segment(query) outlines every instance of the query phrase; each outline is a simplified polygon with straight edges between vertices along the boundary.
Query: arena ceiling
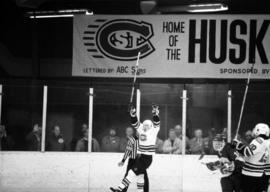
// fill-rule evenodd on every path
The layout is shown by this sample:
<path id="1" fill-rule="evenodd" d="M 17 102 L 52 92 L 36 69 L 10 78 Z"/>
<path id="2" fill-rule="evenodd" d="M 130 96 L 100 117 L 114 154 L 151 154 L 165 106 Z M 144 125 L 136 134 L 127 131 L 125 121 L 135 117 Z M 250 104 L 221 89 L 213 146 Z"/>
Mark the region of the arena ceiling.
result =
<path id="1" fill-rule="evenodd" d="M 169 7 L 185 5 L 203 3 L 223 3 L 229 6 L 229 10 L 224 13 L 257 13 L 261 14 L 270 13 L 270 0 L 261 0 L 257 1 L 253 0 L 14 0 L 18 6 L 28 9 L 48 10 L 55 9 L 68 9 L 81 8 L 88 9 L 92 11 L 96 14 L 142 14 L 141 1 L 151 1 L 155 3 L 157 7 Z"/>

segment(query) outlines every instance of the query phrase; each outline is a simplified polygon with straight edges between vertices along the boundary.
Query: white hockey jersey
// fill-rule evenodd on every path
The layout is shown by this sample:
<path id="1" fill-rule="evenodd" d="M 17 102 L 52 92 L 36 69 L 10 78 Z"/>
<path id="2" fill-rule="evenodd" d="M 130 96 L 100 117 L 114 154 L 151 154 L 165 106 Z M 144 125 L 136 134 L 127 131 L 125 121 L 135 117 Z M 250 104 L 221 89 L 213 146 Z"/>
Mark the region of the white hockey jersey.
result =
<path id="1" fill-rule="evenodd" d="M 269 158 L 269 150 L 270 144 L 269 140 L 266 140 L 260 137 L 255 138 L 250 144 L 243 149 L 243 154 L 245 157 L 245 163 L 242 170 L 242 174 L 244 175 L 256 177 L 261 177 L 265 171 L 267 163 L 267 161 Z"/>
<path id="2" fill-rule="evenodd" d="M 265 171 L 265 175 L 266 175 L 270 176 L 270 140 L 268 140 L 269 144 L 269 147 L 268 156 L 265 157 L 266 159 Z"/>
<path id="3" fill-rule="evenodd" d="M 140 154 L 151 155 L 155 154 L 156 146 L 156 141 L 158 133 L 160 129 L 160 122 L 153 122 L 153 127 L 150 129 L 146 131 L 143 130 L 143 124 L 139 122 L 135 123 L 137 124 L 134 124 L 135 129 L 137 129 L 137 133 L 139 138 L 139 144 L 137 153 Z"/>

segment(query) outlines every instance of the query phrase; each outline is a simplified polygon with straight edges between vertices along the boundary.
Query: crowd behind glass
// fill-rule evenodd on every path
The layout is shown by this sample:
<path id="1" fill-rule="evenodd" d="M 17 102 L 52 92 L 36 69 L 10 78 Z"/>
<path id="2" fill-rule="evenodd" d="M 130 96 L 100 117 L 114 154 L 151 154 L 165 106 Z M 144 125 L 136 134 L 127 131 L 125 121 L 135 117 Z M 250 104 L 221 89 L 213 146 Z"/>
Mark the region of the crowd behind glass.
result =
<path id="1" fill-rule="evenodd" d="M 61 131 L 61 127 L 58 125 L 53 126 L 46 136 L 46 144 L 45 151 L 67 151 L 88 152 L 88 134 L 89 132 L 87 124 L 82 124 L 80 137 L 76 138 L 74 137 L 71 141 L 67 141 Z M 216 134 L 221 134 L 222 134 L 226 140 L 227 128 L 225 128 L 219 133 L 215 128 L 211 128 L 205 132 L 201 129 L 195 129 L 192 134 L 186 136 L 186 154 L 215 154 L 212 144 L 214 138 Z M 134 135 L 134 129 L 132 127 L 128 127 L 121 129 L 125 136 L 120 137 L 115 128 L 108 129 L 106 134 L 99 140 L 94 137 L 92 139 L 92 152 L 124 152 L 128 139 L 128 137 Z M 156 143 L 156 153 L 163 154 L 182 154 L 182 129 L 181 125 L 175 125 L 174 127 L 168 130 L 168 138 L 165 139 L 157 138 Z M 39 124 L 34 124 L 32 130 L 25 136 L 25 147 L 27 151 L 41 151 L 41 137 L 42 129 Z M 0 125 L 0 150 L 5 151 L 10 151 L 14 150 L 15 142 L 11 135 L 8 134 L 8 129 L 4 125 Z M 240 136 L 245 143 L 249 143 L 252 138 L 252 131 L 249 130 Z"/>
<path id="2" fill-rule="evenodd" d="M 225 84 L 185 84 L 188 95 L 186 116 L 187 128 L 186 127 L 185 150 L 186 154 L 215 154 L 212 146 L 212 142 L 216 134 L 223 134 L 226 138 L 227 132 L 226 126 L 227 122 L 227 99 L 232 97 L 232 114 L 231 118 L 232 138 L 237 124 L 243 96 L 244 86 L 237 84 L 231 84 L 233 97 L 227 96 L 229 86 Z M 48 95 L 45 142 L 45 151 L 88 151 L 88 143 L 89 85 L 67 81 L 66 84 L 53 82 L 53 85 L 48 85 Z M 43 86 L 39 85 L 31 87 L 26 81 L 20 83 L 16 81 L 3 86 L 1 123 L 0 132 L 0 150 L 15 151 L 41 151 L 41 131 L 43 91 Z M 92 152 L 124 152 L 127 141 L 127 137 L 133 130 L 129 128 L 129 117 L 127 113 L 127 105 L 130 95 L 130 84 L 114 83 L 110 84 L 96 83 L 94 87 L 94 93 L 92 134 Z M 140 115 L 143 119 L 151 118 L 148 108 L 154 103 L 159 104 L 160 108 L 161 128 L 156 144 L 156 152 L 162 154 L 182 154 L 182 148 L 182 111 L 183 107 L 181 98 L 184 84 L 150 84 L 140 83 L 141 96 Z M 248 143 L 252 135 L 251 130 L 257 122 L 264 122 L 269 123 L 268 116 L 270 112 L 269 104 L 270 91 L 268 83 L 255 86 L 251 86 L 240 131 L 243 141 Z"/>

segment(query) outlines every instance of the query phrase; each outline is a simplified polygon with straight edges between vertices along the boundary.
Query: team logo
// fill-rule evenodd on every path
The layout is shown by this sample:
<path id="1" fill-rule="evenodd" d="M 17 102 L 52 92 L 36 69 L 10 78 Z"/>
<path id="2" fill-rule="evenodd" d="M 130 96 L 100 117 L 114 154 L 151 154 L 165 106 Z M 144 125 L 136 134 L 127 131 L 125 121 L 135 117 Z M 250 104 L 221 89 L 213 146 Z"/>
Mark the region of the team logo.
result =
<path id="1" fill-rule="evenodd" d="M 153 29 L 151 24 L 143 21 L 139 22 L 134 20 L 126 19 L 118 19 L 109 21 L 101 19 L 97 19 L 93 25 L 88 25 L 88 30 L 84 32 L 84 44 L 87 48 L 87 51 L 95 58 L 104 58 L 104 56 L 115 60 L 128 61 L 136 60 L 137 58 L 138 52 L 141 52 L 141 58 L 145 57 L 155 51 L 155 49 L 151 43 L 150 39 L 152 38 L 153 34 Z"/>

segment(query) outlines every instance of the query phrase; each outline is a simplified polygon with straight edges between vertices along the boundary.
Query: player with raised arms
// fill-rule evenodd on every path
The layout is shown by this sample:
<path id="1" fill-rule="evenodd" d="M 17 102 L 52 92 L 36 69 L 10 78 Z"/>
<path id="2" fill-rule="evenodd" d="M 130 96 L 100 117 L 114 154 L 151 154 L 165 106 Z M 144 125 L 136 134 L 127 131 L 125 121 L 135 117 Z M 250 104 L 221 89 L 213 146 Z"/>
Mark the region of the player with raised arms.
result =
<path id="1" fill-rule="evenodd" d="M 134 178 L 137 178 L 137 192 L 143 192 L 144 186 L 144 175 L 146 171 L 150 166 L 152 162 L 152 157 L 155 153 L 156 146 L 155 146 L 158 133 L 160 129 L 159 107 L 153 104 L 152 109 L 153 120 L 145 120 L 141 124 L 136 115 L 136 109 L 132 106 L 130 109 L 131 123 L 133 127 L 137 130 L 137 134 L 139 139 L 139 145 L 137 151 L 137 156 L 134 164 L 128 172 L 126 176 L 122 181 L 117 188 L 109 188 L 113 192 L 122 192 L 126 188 L 127 188 Z"/>
<path id="2" fill-rule="evenodd" d="M 138 147 L 139 139 L 133 130 L 134 129 L 130 127 L 126 129 L 128 130 L 132 130 L 132 134 L 131 136 L 129 132 L 128 140 L 123 158 L 122 159 L 118 164 L 118 166 L 122 167 L 127 159 L 128 159 L 128 163 L 126 168 L 126 172 L 124 177 L 127 176 L 128 173 L 136 162 L 137 151 Z M 144 174 L 144 192 L 149 192 L 148 178 L 147 171 Z M 126 188 L 122 190 L 122 192 L 126 192 L 128 189 L 128 185 Z"/>

